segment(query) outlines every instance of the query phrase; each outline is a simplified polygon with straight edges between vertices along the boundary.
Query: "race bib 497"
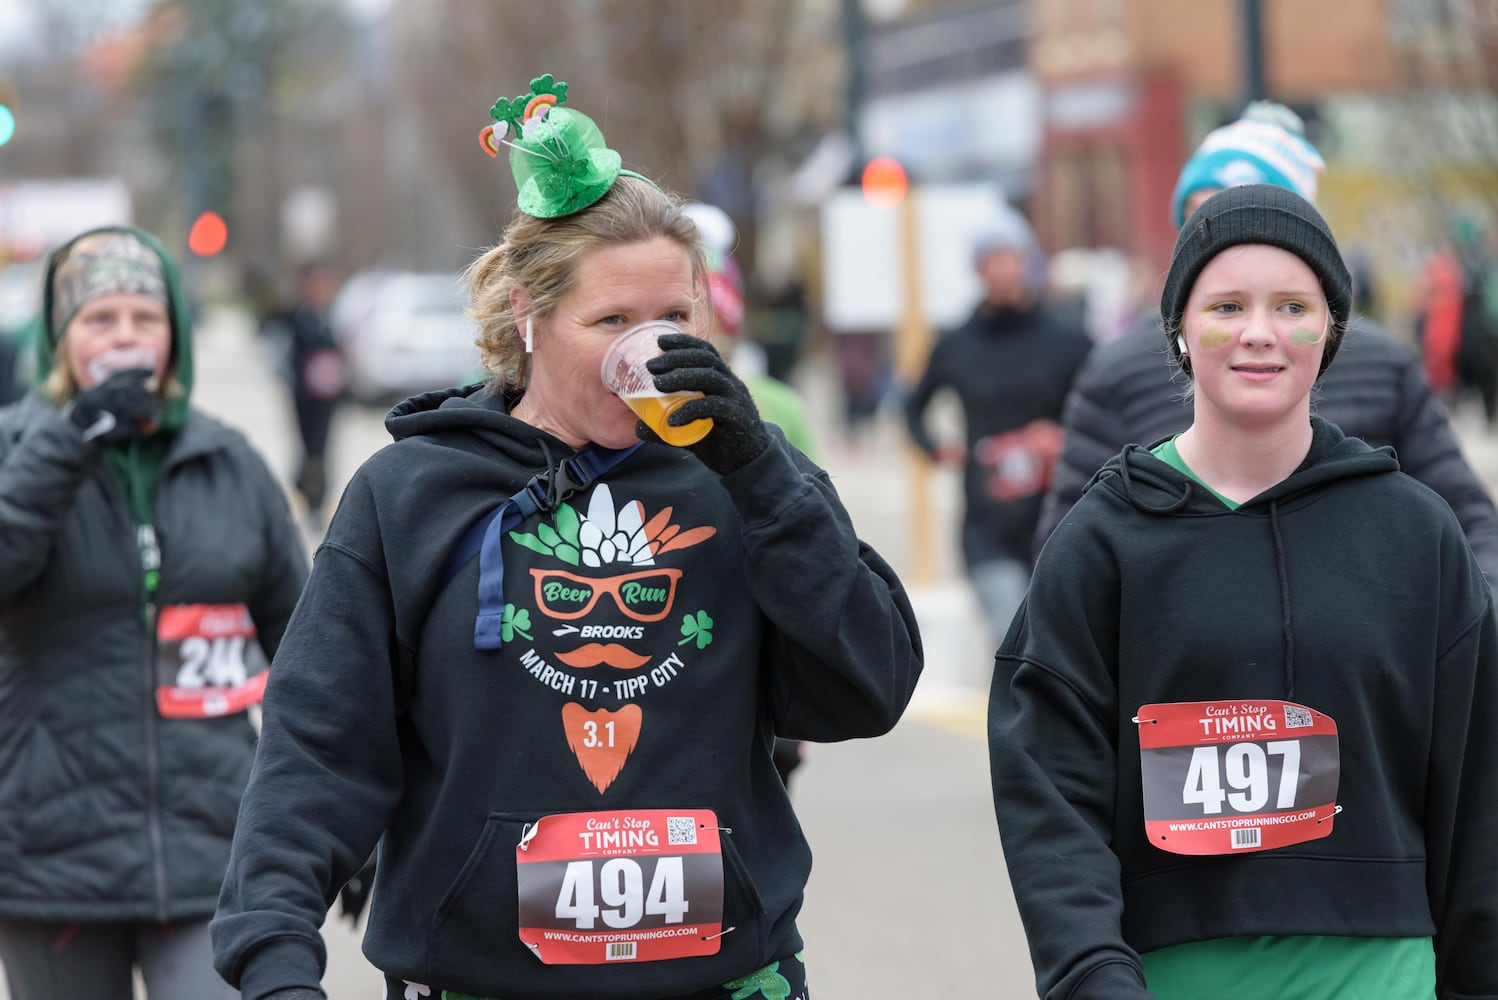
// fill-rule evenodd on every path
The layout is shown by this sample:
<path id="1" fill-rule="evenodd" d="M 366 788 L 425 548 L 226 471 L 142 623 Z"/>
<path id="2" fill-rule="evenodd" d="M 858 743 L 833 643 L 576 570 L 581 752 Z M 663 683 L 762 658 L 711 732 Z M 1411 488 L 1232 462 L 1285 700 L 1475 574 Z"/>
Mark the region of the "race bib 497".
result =
<path id="1" fill-rule="evenodd" d="M 1326 714 L 1287 701 L 1252 700 L 1142 705 L 1135 719 L 1139 729 L 1145 824 L 1150 843 L 1167 852 L 1190 855 L 1211 855 L 1263 851 L 1326 837 L 1332 832 L 1340 770 L 1337 724 Z"/>

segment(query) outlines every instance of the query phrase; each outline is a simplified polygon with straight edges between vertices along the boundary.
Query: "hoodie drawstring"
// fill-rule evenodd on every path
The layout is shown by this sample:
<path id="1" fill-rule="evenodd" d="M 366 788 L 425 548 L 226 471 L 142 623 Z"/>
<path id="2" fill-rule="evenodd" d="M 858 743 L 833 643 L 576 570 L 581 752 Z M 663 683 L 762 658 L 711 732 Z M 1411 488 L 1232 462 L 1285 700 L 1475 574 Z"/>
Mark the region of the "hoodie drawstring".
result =
<path id="1" fill-rule="evenodd" d="M 1269 509 L 1271 530 L 1273 539 L 1282 610 L 1282 628 L 1284 640 L 1284 651 L 1285 698 L 1289 701 L 1294 701 L 1294 647 L 1291 599 L 1282 538 L 1279 526 L 1278 501 L 1271 501 Z"/>

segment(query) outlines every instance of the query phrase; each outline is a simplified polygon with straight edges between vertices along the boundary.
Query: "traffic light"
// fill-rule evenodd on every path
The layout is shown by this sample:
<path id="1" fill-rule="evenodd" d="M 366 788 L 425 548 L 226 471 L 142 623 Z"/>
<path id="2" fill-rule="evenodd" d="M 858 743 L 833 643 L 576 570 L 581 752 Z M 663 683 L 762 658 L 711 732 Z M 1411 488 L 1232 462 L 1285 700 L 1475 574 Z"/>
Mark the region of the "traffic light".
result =
<path id="1" fill-rule="evenodd" d="M 0 77 L 0 147 L 5 146 L 14 136 L 16 128 L 16 121 L 15 108 L 16 102 L 14 85 L 8 80 Z"/>
<path id="2" fill-rule="evenodd" d="M 205 211 L 199 215 L 190 228 L 188 239 L 188 245 L 191 252 L 199 256 L 208 257 L 215 256 L 225 248 L 228 240 L 228 230 L 224 219 L 217 212 Z"/>
<path id="3" fill-rule="evenodd" d="M 870 204 L 880 206 L 891 206 L 899 204 L 904 198 L 908 190 L 908 180 L 905 170 L 898 160 L 887 156 L 879 156 L 869 161 L 864 167 L 861 177 L 861 188 L 865 198 Z"/>

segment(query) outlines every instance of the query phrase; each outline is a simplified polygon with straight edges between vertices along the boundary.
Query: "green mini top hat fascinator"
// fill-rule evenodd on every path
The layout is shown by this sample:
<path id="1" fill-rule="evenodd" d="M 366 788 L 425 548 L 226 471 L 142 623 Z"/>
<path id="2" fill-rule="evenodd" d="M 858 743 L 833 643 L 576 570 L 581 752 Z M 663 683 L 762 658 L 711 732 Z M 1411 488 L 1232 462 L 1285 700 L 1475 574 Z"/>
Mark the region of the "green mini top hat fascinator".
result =
<path id="1" fill-rule="evenodd" d="M 568 85 L 547 73 L 530 81 L 530 92 L 511 99 L 501 98 L 489 108 L 492 124 L 480 131 L 480 145 L 490 157 L 497 157 L 501 145 L 510 147 L 509 159 L 518 190 L 517 204 L 520 211 L 537 218 L 555 218 L 571 214 L 596 202 L 608 191 L 620 174 L 643 178 L 633 171 L 621 169 L 621 155 L 606 146 L 602 132 L 587 115 L 559 106 L 566 102 Z"/>

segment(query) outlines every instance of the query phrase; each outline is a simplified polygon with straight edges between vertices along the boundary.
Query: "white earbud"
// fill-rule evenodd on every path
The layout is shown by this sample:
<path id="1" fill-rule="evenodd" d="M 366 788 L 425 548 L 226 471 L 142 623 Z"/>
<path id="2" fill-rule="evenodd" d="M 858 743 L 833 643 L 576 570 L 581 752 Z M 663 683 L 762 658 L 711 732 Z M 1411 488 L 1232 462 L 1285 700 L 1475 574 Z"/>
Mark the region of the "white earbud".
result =
<path id="1" fill-rule="evenodd" d="M 1176 343 L 1181 356 L 1185 357 L 1189 355 L 1186 343 L 1182 335 L 1178 335 Z"/>
<path id="2" fill-rule="evenodd" d="M 525 352 L 528 354 L 533 352 L 534 343 L 533 338 L 533 321 L 531 317 L 527 316 L 525 323 L 524 341 L 525 345 Z"/>

